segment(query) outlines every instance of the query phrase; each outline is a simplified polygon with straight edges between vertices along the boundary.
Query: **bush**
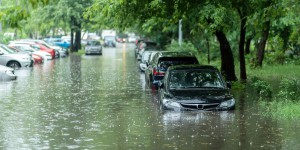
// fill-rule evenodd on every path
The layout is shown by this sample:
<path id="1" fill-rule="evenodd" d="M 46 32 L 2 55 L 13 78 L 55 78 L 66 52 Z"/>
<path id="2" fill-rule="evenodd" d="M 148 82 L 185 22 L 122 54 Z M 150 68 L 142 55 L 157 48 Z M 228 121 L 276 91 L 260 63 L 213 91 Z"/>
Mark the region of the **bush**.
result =
<path id="1" fill-rule="evenodd" d="M 252 85 L 257 93 L 259 94 L 260 98 L 271 98 L 272 96 L 272 90 L 271 85 L 267 83 L 267 82 L 260 79 L 256 77 L 254 77 L 250 80 L 252 81 Z"/>
<path id="2" fill-rule="evenodd" d="M 300 93 L 299 94 L 300 90 L 300 86 L 299 82 L 295 79 L 283 79 L 280 84 L 280 90 L 278 94 L 277 93 L 277 98 L 280 99 L 282 99 L 284 101 L 300 101 L 300 97 L 299 99 Z"/>

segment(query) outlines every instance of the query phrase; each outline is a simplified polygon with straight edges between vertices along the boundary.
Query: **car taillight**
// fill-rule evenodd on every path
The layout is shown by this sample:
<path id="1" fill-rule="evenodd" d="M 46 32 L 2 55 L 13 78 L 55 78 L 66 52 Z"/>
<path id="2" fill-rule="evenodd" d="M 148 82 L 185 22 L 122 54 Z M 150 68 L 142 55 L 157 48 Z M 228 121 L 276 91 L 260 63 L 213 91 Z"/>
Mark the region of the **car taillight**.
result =
<path id="1" fill-rule="evenodd" d="M 165 75 L 165 73 L 163 72 L 159 72 L 159 70 L 156 70 L 154 67 L 153 70 L 153 75 L 157 76 L 158 75 Z"/>

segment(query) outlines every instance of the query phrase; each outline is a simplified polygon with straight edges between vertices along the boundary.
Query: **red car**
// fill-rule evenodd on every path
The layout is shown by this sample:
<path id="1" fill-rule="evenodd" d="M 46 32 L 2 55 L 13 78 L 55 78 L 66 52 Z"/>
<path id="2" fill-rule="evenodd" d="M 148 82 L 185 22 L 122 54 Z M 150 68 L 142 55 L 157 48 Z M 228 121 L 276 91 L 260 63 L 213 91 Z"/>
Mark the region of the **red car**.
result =
<path id="1" fill-rule="evenodd" d="M 41 51 L 44 51 L 50 53 L 53 59 L 55 58 L 55 50 L 47 47 L 45 45 L 38 43 L 34 43 L 37 44 L 39 46 Z"/>
<path id="2" fill-rule="evenodd" d="M 29 45 L 33 48 L 37 50 L 39 50 L 47 52 L 52 56 L 52 59 L 56 58 L 55 57 L 55 50 L 47 47 L 42 44 L 37 43 L 33 42 L 16 41 L 14 41 L 14 43 L 19 44 L 25 44 Z"/>
<path id="3" fill-rule="evenodd" d="M 34 59 L 34 63 L 43 63 L 43 58 L 40 56 L 36 54 L 32 54 L 32 58 Z"/>

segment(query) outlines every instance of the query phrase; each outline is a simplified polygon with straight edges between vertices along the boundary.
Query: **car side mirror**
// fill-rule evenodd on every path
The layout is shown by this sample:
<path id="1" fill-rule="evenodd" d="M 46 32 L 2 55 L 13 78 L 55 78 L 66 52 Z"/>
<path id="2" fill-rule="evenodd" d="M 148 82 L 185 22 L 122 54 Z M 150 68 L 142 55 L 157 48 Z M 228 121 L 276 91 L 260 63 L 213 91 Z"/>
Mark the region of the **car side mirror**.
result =
<path id="1" fill-rule="evenodd" d="M 1 51 L 0 50 L 0 55 L 4 55 L 5 54 Z"/>

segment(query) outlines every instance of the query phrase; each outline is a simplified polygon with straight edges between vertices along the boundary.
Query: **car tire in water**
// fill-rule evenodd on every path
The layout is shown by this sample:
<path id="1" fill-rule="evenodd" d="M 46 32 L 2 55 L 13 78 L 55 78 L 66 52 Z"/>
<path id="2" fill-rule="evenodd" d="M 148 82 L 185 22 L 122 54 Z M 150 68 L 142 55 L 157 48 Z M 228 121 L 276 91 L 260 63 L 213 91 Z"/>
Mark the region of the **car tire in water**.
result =
<path id="1" fill-rule="evenodd" d="M 7 66 L 8 67 L 15 69 L 20 69 L 21 66 L 20 63 L 19 63 L 16 61 L 12 61 L 8 63 Z"/>

